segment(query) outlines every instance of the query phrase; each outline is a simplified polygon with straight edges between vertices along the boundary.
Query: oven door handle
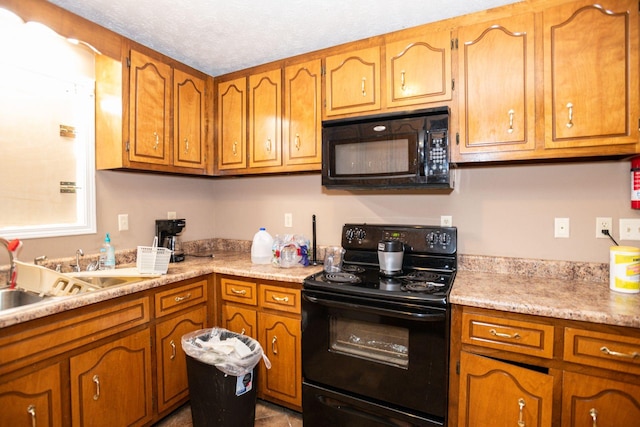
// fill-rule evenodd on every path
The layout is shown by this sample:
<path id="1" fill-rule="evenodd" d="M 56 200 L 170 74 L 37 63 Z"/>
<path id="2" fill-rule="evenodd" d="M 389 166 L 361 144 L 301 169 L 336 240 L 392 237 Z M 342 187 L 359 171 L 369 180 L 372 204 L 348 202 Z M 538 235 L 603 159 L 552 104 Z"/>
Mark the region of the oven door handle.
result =
<path id="1" fill-rule="evenodd" d="M 303 292 L 301 297 L 311 303 L 318 304 L 334 308 L 347 309 L 356 311 L 372 313 L 377 315 L 429 322 L 430 321 L 440 321 L 446 318 L 445 311 L 439 310 L 435 311 L 427 307 L 417 307 L 419 310 L 411 310 L 411 307 L 399 307 L 395 309 L 384 308 L 350 302 L 340 301 L 312 296 Z"/>

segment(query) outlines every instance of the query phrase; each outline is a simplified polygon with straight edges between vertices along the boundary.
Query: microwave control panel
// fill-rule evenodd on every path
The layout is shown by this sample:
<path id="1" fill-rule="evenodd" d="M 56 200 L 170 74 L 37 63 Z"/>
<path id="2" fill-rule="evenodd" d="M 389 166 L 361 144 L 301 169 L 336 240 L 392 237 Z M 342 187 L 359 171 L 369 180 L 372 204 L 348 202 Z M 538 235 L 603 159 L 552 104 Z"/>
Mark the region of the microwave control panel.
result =
<path id="1" fill-rule="evenodd" d="M 427 132 L 425 170 L 424 172 L 430 182 L 437 182 L 440 180 L 448 182 L 449 178 L 449 150 L 448 139 L 446 130 L 437 130 Z"/>

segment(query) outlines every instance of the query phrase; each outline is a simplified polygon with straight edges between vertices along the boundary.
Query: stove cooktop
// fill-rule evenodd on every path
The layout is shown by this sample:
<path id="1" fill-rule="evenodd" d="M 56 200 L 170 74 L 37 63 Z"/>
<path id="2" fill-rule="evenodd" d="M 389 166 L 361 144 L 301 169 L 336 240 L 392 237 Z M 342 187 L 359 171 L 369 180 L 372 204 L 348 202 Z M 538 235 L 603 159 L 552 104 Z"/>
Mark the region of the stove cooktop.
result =
<path id="1" fill-rule="evenodd" d="M 305 278 L 303 288 L 312 290 L 377 299 L 386 299 L 408 303 L 425 304 L 439 306 L 446 306 L 450 290 L 454 280 L 457 263 L 457 230 L 452 227 L 357 224 L 344 224 L 341 244 L 345 250 L 343 267 L 339 273 L 330 273 L 320 272 Z M 403 272 L 393 276 L 386 276 L 380 272 L 377 253 L 377 244 L 380 240 L 399 239 L 404 245 Z"/>

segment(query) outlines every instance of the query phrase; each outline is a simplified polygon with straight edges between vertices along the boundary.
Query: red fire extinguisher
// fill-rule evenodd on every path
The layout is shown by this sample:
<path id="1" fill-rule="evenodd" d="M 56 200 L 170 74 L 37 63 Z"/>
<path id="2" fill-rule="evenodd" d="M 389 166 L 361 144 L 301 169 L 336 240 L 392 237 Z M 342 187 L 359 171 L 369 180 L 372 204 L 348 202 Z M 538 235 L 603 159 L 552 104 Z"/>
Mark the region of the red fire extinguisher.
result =
<path id="1" fill-rule="evenodd" d="M 631 209 L 640 209 L 640 155 L 631 159 Z"/>

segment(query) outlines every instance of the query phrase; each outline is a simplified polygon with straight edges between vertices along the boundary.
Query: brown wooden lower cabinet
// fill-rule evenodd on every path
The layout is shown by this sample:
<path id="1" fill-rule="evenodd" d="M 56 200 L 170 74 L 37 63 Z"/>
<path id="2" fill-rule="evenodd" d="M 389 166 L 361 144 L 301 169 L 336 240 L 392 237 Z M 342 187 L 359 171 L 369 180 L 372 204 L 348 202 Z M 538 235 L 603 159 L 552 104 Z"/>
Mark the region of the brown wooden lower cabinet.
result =
<path id="1" fill-rule="evenodd" d="M 240 334 L 244 334 L 258 340 L 271 363 L 271 369 L 266 369 L 264 362 L 259 362 L 258 396 L 262 398 L 298 411 L 302 409 L 301 337 L 301 321 L 300 284 L 258 281 L 230 276 L 219 275 L 216 279 L 221 298 L 220 315 L 220 325 L 224 328 Z"/>
<path id="2" fill-rule="evenodd" d="M 210 326 L 210 317 L 208 304 L 209 280 L 214 276 L 204 276 L 153 289 L 0 329 L 0 426 L 30 427 L 35 426 L 150 426 L 189 399 L 185 356 L 181 346 L 181 335 Z"/>
<path id="3" fill-rule="evenodd" d="M 518 314 L 454 305 L 452 317 L 452 337 L 449 406 L 449 426 L 484 427 L 536 426 L 541 427 L 611 427 L 640 425 L 640 343 L 640 330 L 636 329 Z"/>

